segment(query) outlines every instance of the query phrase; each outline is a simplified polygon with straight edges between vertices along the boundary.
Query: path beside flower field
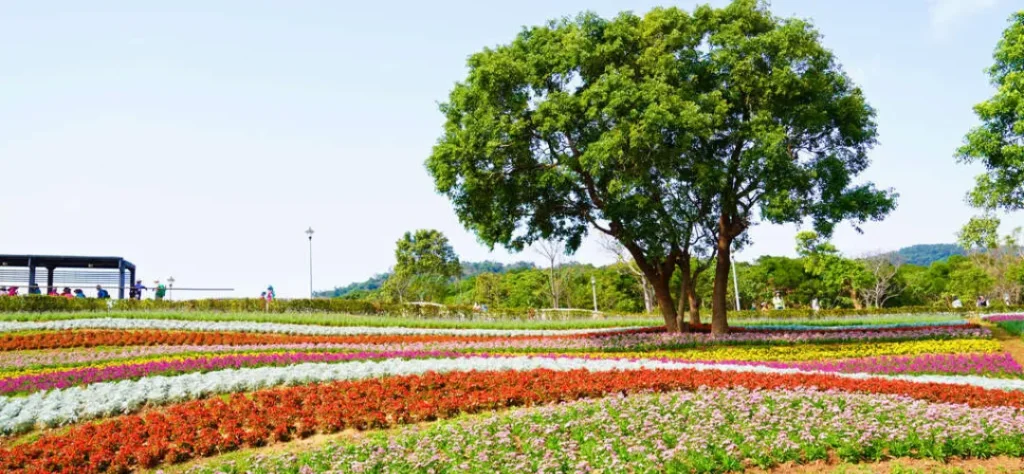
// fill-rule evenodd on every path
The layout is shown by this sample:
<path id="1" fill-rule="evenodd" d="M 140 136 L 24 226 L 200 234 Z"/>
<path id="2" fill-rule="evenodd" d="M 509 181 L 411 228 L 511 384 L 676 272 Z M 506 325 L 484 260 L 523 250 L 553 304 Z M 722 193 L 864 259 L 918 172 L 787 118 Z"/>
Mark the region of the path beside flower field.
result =
<path id="1" fill-rule="evenodd" d="M 852 474 L 882 474 L 905 473 L 919 474 L 934 473 L 948 474 L 957 473 L 1001 473 L 1024 472 L 1024 460 L 1005 456 L 986 459 L 952 459 L 946 462 L 940 462 L 932 460 L 903 458 L 878 462 L 852 464 L 835 461 L 826 462 L 818 461 L 808 464 L 787 463 L 767 470 L 752 468 L 743 471 L 752 474 Z"/>
<path id="2" fill-rule="evenodd" d="M 985 322 L 981 324 L 990 329 L 994 339 L 1000 342 L 1004 351 L 1009 354 L 1019 364 L 1024 364 L 1024 341 L 1022 341 L 1020 336 L 1013 335 L 1001 327 L 991 323 Z"/>

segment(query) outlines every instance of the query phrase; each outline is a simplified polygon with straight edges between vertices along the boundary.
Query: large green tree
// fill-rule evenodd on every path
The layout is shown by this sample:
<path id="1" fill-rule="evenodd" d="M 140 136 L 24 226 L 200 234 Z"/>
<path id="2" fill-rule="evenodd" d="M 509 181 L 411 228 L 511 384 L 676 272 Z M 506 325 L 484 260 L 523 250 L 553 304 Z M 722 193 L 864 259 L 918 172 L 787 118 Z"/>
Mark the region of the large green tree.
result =
<path id="1" fill-rule="evenodd" d="M 399 301 L 404 300 L 410 292 L 417 293 L 420 297 L 437 296 L 442 292 L 449 280 L 460 275 L 462 270 L 459 260 L 445 235 L 439 231 L 430 229 L 421 229 L 414 232 L 406 232 L 396 243 L 395 257 L 396 263 L 393 270 L 384 285 L 384 291 Z"/>
<path id="2" fill-rule="evenodd" d="M 964 145 L 957 151 L 957 159 L 967 163 L 981 163 L 987 170 L 977 178 L 976 185 L 969 195 L 969 202 L 978 208 L 1016 210 L 1024 208 L 1024 10 L 1010 17 L 1010 25 L 1005 31 L 995 50 L 995 63 L 988 71 L 992 84 L 998 89 L 993 97 L 975 106 L 974 110 L 982 123 L 967 134 Z"/>
<path id="3" fill-rule="evenodd" d="M 862 306 L 859 292 L 861 288 L 871 283 L 871 276 L 859 262 L 844 257 L 832 243 L 826 240 L 818 233 L 811 231 L 804 231 L 797 234 L 797 252 L 803 260 L 805 271 L 821 280 L 822 292 L 827 296 L 831 297 L 833 304 L 839 303 L 843 304 L 848 303 L 859 310 Z"/>
<path id="4" fill-rule="evenodd" d="M 676 8 L 657 8 L 642 17 L 625 12 L 610 21 L 589 13 L 525 30 L 511 43 L 471 55 L 467 80 L 457 84 L 442 109 L 446 117 L 445 131 L 426 163 L 439 191 L 451 198 L 460 220 L 486 243 L 519 250 L 540 239 L 559 238 L 574 252 L 591 228 L 612 236 L 624 245 L 649 280 L 668 329 L 680 327 L 669 283 L 691 239 L 689 223 L 705 221 L 709 211 L 717 231 L 713 331 L 728 331 L 725 298 L 732 243 L 743 235 L 756 215 L 771 222 L 796 222 L 810 216 L 823 232 L 838 220 L 879 218 L 894 206 L 892 196 L 869 185 L 853 185 L 851 179 L 867 167 L 866 151 L 875 141 L 874 113 L 820 42 L 818 33 L 804 20 L 775 18 L 755 0 L 736 0 L 725 8 L 699 7 L 692 14 Z M 696 206 L 692 196 L 707 198 L 705 207 Z"/>
<path id="5" fill-rule="evenodd" d="M 985 216 L 971 218 L 958 234 L 958 243 L 968 251 L 971 261 L 986 274 L 991 282 L 990 290 L 995 292 L 996 297 L 1013 302 L 1019 301 L 1021 290 L 1020 276 L 1024 270 L 1024 250 L 1021 245 L 1021 228 L 1014 229 L 1011 233 L 1003 236 L 999 235 L 1000 220 L 991 214 Z"/>
<path id="6" fill-rule="evenodd" d="M 893 191 L 879 191 L 871 183 L 855 184 L 854 180 L 869 164 L 867 153 L 877 140 L 873 109 L 868 105 L 862 93 L 845 74 L 831 52 L 820 43 L 820 35 L 808 22 L 797 19 L 779 19 L 750 1 L 737 1 L 725 9 L 714 11 L 707 39 L 707 54 L 701 55 L 700 94 L 715 97 L 717 114 L 711 132 L 701 138 L 696 152 L 711 164 L 710 180 L 718 195 L 718 237 L 711 327 L 716 333 L 727 330 L 726 314 L 730 256 L 734 240 L 742 237 L 757 219 L 773 223 L 796 223 L 809 219 L 820 234 L 828 236 L 837 222 L 848 219 L 857 223 L 881 219 L 896 206 Z"/>

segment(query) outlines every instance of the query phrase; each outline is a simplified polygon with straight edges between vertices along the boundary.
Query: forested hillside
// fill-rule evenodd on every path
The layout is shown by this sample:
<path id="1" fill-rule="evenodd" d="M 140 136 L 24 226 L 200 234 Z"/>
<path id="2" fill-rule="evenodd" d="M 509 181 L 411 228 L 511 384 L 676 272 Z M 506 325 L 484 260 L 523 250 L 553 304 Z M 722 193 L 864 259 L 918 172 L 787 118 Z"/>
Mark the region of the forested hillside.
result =
<path id="1" fill-rule="evenodd" d="M 965 255 L 964 249 L 956 244 L 919 244 L 899 249 L 897 253 L 905 263 L 921 266 L 928 266 L 935 262 L 944 261 L 954 255 Z"/>

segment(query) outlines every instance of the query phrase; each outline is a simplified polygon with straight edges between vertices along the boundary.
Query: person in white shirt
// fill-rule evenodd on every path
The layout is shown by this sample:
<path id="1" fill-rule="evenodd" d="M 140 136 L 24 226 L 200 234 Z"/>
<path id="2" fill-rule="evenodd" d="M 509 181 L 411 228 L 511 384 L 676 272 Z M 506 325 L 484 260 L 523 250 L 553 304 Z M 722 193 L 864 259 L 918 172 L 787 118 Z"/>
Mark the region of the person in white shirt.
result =
<path id="1" fill-rule="evenodd" d="M 775 310 L 784 310 L 785 308 L 784 301 L 781 296 L 780 292 L 776 292 L 773 301 L 773 305 Z"/>
<path id="2" fill-rule="evenodd" d="M 957 309 L 964 307 L 959 297 L 954 297 L 953 301 L 952 302 L 952 308 Z"/>
<path id="3" fill-rule="evenodd" d="M 816 297 L 811 300 L 811 307 L 812 311 L 816 313 L 820 310 L 820 306 L 819 301 L 817 297 Z"/>

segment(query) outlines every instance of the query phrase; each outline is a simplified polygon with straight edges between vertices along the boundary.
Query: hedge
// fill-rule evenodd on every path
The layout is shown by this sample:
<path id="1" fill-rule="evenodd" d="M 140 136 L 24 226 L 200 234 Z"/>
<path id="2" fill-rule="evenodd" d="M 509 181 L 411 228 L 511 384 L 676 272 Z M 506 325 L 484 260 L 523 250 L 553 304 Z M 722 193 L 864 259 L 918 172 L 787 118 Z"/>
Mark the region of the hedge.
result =
<path id="1" fill-rule="evenodd" d="M 279 299 L 268 303 L 261 299 L 212 299 L 163 301 L 149 300 L 104 300 L 88 298 L 69 299 L 61 297 L 29 295 L 14 297 L 0 297 L 0 312 L 106 312 L 111 311 L 240 312 L 264 312 L 277 313 L 302 312 L 339 313 L 376 316 L 397 316 L 409 318 L 448 318 L 470 320 L 567 320 L 589 318 L 621 317 L 658 318 L 659 314 L 608 314 L 579 309 L 559 310 L 546 310 L 515 308 L 492 308 L 485 312 L 476 311 L 472 306 L 458 305 L 403 304 L 372 301 L 324 298 L 314 299 Z M 762 311 L 729 311 L 729 319 L 739 321 L 753 319 L 805 319 L 898 314 L 948 313 L 965 314 L 978 312 L 977 308 L 954 309 L 938 306 L 907 306 L 894 308 L 850 309 L 826 309 L 815 312 L 808 309 L 795 309 Z M 990 308 L 988 312 L 1022 312 L 1023 306 Z M 710 310 L 705 309 L 702 315 L 705 320 L 710 316 Z"/>
<path id="2" fill-rule="evenodd" d="M 606 316 L 587 310 L 565 310 L 549 311 L 529 309 L 502 308 L 490 309 L 486 312 L 476 311 L 472 306 L 417 304 L 400 304 L 361 300 L 331 299 L 280 299 L 269 302 L 257 298 L 245 299 L 212 299 L 164 301 L 150 300 L 103 300 L 88 298 L 69 299 L 61 297 L 29 295 L 16 297 L 0 297 L 0 312 L 11 312 L 164 311 L 187 312 L 264 312 L 277 313 L 300 312 L 339 313 L 358 315 L 383 316 L 397 316 L 409 318 L 447 318 L 477 320 L 566 320 Z M 613 315 L 617 317 L 650 317 L 647 315 Z"/>

